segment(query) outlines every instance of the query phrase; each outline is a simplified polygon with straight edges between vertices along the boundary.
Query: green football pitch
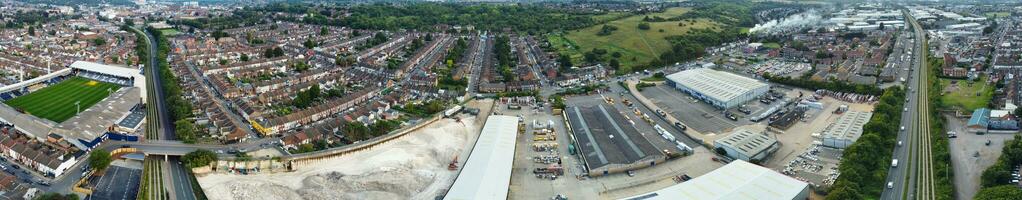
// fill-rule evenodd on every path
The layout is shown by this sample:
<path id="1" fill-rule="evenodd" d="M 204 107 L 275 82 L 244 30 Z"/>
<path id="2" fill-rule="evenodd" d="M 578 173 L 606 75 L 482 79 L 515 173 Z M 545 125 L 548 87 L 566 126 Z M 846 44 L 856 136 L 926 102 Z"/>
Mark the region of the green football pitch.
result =
<path id="1" fill-rule="evenodd" d="M 80 102 L 80 106 L 81 110 L 85 110 L 108 96 L 108 90 L 115 91 L 121 87 L 118 85 L 89 79 L 80 77 L 72 77 L 57 84 L 49 86 L 23 96 L 18 97 L 4 102 L 4 103 L 32 115 L 60 123 L 76 115 L 76 102 Z"/>

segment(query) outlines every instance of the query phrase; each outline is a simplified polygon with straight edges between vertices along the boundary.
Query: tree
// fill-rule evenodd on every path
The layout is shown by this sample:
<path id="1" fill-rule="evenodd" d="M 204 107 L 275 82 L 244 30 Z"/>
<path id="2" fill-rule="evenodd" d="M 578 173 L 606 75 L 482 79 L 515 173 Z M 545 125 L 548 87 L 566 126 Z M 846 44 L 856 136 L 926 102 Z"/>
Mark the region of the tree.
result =
<path id="1" fill-rule="evenodd" d="M 317 44 L 310 39 L 307 39 L 304 43 L 303 41 L 303 46 L 307 48 L 311 49 L 317 46 Z"/>
<path id="2" fill-rule="evenodd" d="M 218 156 L 213 152 L 209 150 L 204 149 L 200 149 L 189 153 L 182 156 L 182 161 L 185 166 L 189 168 L 208 166 L 209 164 L 218 160 Z"/>
<path id="3" fill-rule="evenodd" d="M 48 192 L 37 197 L 33 200 L 78 200 L 80 199 L 77 194 L 73 193 L 71 193 L 64 195 L 57 193 L 52 192 Z"/>
<path id="4" fill-rule="evenodd" d="M 981 189 L 974 197 L 974 199 L 979 200 L 1022 200 L 1022 189 L 1021 189 L 1014 185 L 1004 185 L 1000 186 Z"/>
<path id="5" fill-rule="evenodd" d="M 174 122 L 175 127 L 175 136 L 179 139 L 186 143 L 194 143 L 196 139 L 196 136 L 194 124 L 188 119 L 181 119 Z"/>
<path id="6" fill-rule="evenodd" d="M 108 151 L 101 149 L 96 149 L 91 152 L 88 159 L 89 166 L 98 171 L 103 171 L 109 166 L 112 161 L 111 155 Z"/>
<path id="7" fill-rule="evenodd" d="M 612 59 L 609 64 L 612 68 L 616 70 L 620 70 L 620 64 L 618 60 L 619 59 Z"/>
<path id="8" fill-rule="evenodd" d="M 214 39 L 218 41 L 220 38 L 229 37 L 228 33 L 227 33 L 222 30 L 217 30 L 212 33 L 212 37 L 214 37 Z"/>
<path id="9" fill-rule="evenodd" d="M 321 27 L 319 34 L 322 35 L 328 35 L 329 33 L 329 31 L 327 27 L 326 26 L 322 26 L 324 27 Z"/>
<path id="10" fill-rule="evenodd" d="M 243 53 L 243 54 L 240 55 L 240 61 L 245 62 L 249 61 L 249 57 L 248 55 Z"/>
<path id="11" fill-rule="evenodd" d="M 106 39 L 105 39 L 101 37 L 98 37 L 92 40 L 92 41 L 94 45 L 99 46 L 105 45 L 107 43 Z"/>
<path id="12" fill-rule="evenodd" d="M 560 54 L 557 61 L 559 63 L 561 71 L 564 72 L 569 70 L 573 65 L 571 58 L 566 54 Z"/>
<path id="13" fill-rule="evenodd" d="M 637 26 L 638 29 L 643 30 L 649 30 L 650 28 L 650 24 L 648 23 L 639 23 Z"/>
<path id="14" fill-rule="evenodd" d="M 35 36 L 35 30 L 34 26 L 29 26 L 27 31 L 29 35 L 34 36 Z"/>

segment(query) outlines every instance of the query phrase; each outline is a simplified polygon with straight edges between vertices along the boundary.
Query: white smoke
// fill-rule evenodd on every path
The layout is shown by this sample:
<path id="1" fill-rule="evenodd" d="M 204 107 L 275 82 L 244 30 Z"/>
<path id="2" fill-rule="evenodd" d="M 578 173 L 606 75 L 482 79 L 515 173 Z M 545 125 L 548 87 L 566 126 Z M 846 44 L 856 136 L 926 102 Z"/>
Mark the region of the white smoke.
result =
<path id="1" fill-rule="evenodd" d="M 793 28 L 799 28 L 811 25 L 815 25 L 820 23 L 824 19 L 814 10 L 810 10 L 805 12 L 789 16 L 780 20 L 776 19 L 767 22 L 762 24 L 758 24 L 749 30 L 750 33 L 767 33 L 778 32 L 786 30 Z"/>

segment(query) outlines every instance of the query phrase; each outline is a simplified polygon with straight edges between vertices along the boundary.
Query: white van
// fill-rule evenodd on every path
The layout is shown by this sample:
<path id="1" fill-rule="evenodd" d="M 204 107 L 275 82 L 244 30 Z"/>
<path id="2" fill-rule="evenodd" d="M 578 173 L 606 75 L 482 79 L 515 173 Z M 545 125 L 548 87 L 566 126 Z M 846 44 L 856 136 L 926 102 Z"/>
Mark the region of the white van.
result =
<path id="1" fill-rule="evenodd" d="M 898 160 L 897 159 L 893 159 L 892 164 L 892 168 L 895 167 L 897 167 L 898 163 Z"/>
<path id="2" fill-rule="evenodd" d="M 892 189 L 893 187 L 893 182 L 888 182 L 887 187 L 888 189 Z"/>
<path id="3" fill-rule="evenodd" d="M 900 128 L 901 131 L 904 131 L 905 129 L 904 125 L 903 127 L 902 125 Z"/>

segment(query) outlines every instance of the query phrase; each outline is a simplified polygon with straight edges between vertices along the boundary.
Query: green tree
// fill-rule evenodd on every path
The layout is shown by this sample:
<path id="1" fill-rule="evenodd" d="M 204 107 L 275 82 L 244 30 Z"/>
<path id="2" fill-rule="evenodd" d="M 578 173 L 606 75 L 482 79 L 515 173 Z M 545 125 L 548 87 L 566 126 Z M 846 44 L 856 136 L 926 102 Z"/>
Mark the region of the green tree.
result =
<path id="1" fill-rule="evenodd" d="M 77 194 L 73 193 L 71 193 L 64 195 L 57 193 L 52 192 L 48 192 L 46 193 L 38 196 L 33 200 L 78 200 L 80 199 Z"/>
<path id="2" fill-rule="evenodd" d="M 326 26 L 322 26 L 324 27 L 321 27 L 319 34 L 322 35 L 328 35 L 329 33 L 329 31 L 327 27 Z"/>
<path id="3" fill-rule="evenodd" d="M 35 36 L 35 30 L 34 26 L 29 26 L 27 31 L 29 35 L 34 36 Z"/>
<path id="4" fill-rule="evenodd" d="M 99 46 L 105 45 L 107 43 L 106 39 L 105 39 L 101 37 L 98 37 L 92 40 L 92 41 L 94 45 Z"/>
<path id="5" fill-rule="evenodd" d="M 1003 185 L 999 186 L 981 189 L 974 197 L 975 200 L 1022 200 L 1022 189 L 1018 188 L 1018 186 L 1012 185 Z"/>
<path id="6" fill-rule="evenodd" d="M 638 29 L 643 30 L 649 30 L 650 28 L 650 24 L 648 23 L 639 23 L 637 26 Z"/>
<path id="7" fill-rule="evenodd" d="M 194 125 L 190 119 L 181 119 L 174 122 L 175 127 L 175 135 L 177 138 L 185 143 L 194 143 L 196 140 L 196 134 Z"/>
<path id="8" fill-rule="evenodd" d="M 208 166 L 209 164 L 218 160 L 218 156 L 213 151 L 202 149 L 200 149 L 189 153 L 182 156 L 182 161 L 185 166 L 189 168 L 193 168 L 197 167 Z"/>
<path id="9" fill-rule="evenodd" d="M 317 46 L 317 44 L 310 39 L 307 39 L 304 43 L 303 41 L 303 46 L 307 48 L 311 49 Z"/>
<path id="10" fill-rule="evenodd" d="M 101 149 L 96 149 L 91 152 L 88 159 L 89 166 L 98 171 L 103 171 L 109 166 L 112 161 L 111 155 L 108 151 Z"/>

